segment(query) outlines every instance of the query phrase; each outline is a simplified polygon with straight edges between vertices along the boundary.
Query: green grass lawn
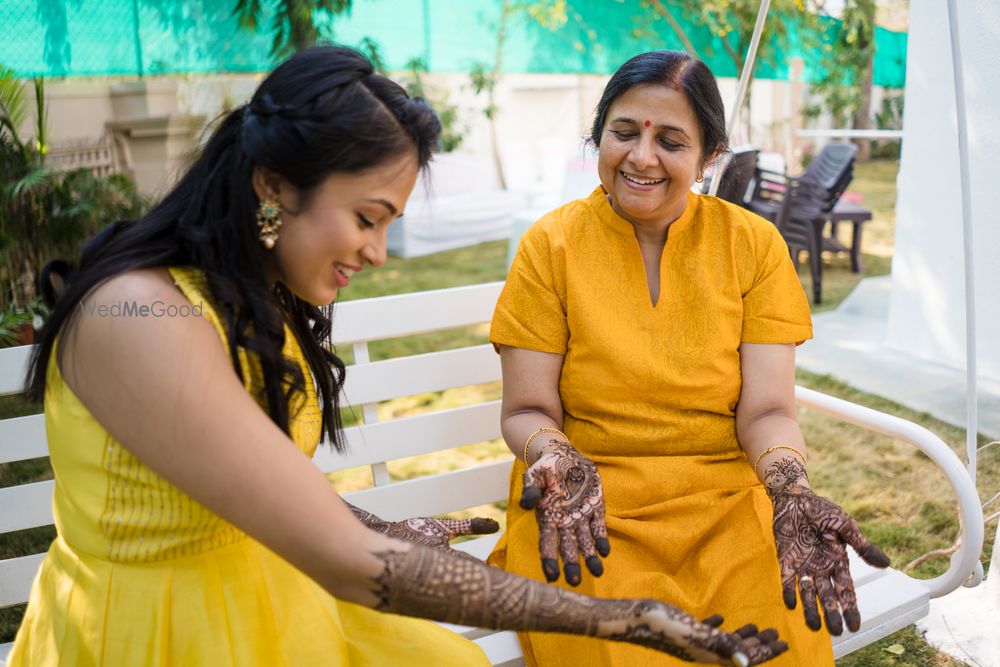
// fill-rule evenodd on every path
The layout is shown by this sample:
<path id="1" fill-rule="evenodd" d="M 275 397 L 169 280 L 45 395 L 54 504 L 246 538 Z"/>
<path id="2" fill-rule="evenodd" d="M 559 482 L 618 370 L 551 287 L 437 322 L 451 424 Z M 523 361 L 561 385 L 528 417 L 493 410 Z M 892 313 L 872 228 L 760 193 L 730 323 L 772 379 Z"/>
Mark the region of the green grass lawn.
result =
<path id="1" fill-rule="evenodd" d="M 955 499 L 941 492 L 944 478 L 924 456 L 909 446 L 804 410 L 799 417 L 812 452 L 811 475 L 815 488 L 839 502 L 858 520 L 867 534 L 884 548 L 899 569 L 928 550 L 950 546 L 958 530 Z M 390 258 L 383 268 L 357 274 L 341 298 L 347 300 L 500 280 L 505 276 L 507 241 L 499 241 L 408 260 Z M 863 205 L 873 209 L 874 219 L 866 225 L 864 241 L 864 275 L 851 274 L 847 256 L 824 256 L 824 303 L 816 312 L 835 308 L 862 278 L 890 272 L 896 162 L 859 163 L 851 190 L 863 194 Z M 927 646 L 912 626 L 837 662 L 840 667 L 913 667 L 961 665 Z M 799 371 L 799 384 L 909 419 L 928 428 L 960 452 L 964 451 L 964 431 L 871 394 L 859 392 L 827 377 Z M 511 456 L 502 442 L 494 441 L 389 463 L 391 476 L 401 479 Z M 387 401 L 378 407 L 381 419 L 500 397 L 498 382 Z M 375 359 L 459 346 L 487 340 L 485 326 L 379 342 L 371 347 Z M 46 528 L 0 537 L 0 557 L 42 550 L 51 538 L 51 529 Z M 0 486 L 43 478 L 51 474 L 44 459 L 0 466 Z M 984 451 L 979 463 L 980 493 L 992 495 L 1000 486 L 1000 447 Z M 346 492 L 371 485 L 368 469 L 353 469 L 332 475 L 339 489 Z M 22 612 L 18 607 L 0 611 L 0 642 L 11 640 Z M 16 397 L 0 398 L 0 418 L 37 411 Z M 947 569 L 946 558 L 926 562 L 910 574 L 920 577 L 932 577 Z M 489 515 L 502 521 L 504 505 L 473 508 L 461 515 Z M 807 293 L 811 293 L 807 269 L 799 267 Z M 991 547 L 996 523 L 988 530 L 987 545 Z"/>

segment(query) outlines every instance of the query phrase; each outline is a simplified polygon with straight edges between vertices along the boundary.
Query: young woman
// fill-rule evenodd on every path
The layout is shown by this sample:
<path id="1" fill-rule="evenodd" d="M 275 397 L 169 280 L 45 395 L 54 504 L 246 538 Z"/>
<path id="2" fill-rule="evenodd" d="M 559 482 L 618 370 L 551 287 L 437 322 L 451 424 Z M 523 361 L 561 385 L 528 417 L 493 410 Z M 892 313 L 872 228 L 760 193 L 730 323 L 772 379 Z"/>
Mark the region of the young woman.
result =
<path id="1" fill-rule="evenodd" d="M 47 436 L 56 480 L 54 507 L 58 535 L 40 569 L 8 665 L 26 665 L 476 665 L 485 662 L 478 646 L 418 617 L 489 627 L 586 634 L 629 642 L 705 662 L 760 663 L 785 649 L 772 631 L 721 632 L 719 617 L 700 622 L 670 605 L 645 598 L 600 601 L 514 576 L 448 550 L 449 538 L 497 529 L 490 522 L 423 519 L 390 523 L 346 505 L 309 460 L 323 433 L 341 449 L 337 399 L 345 368 L 326 346 L 331 325 L 323 310 L 361 269 L 384 263 L 387 226 L 399 215 L 438 138 L 440 125 L 429 107 L 374 71 L 366 58 L 349 49 L 324 46 L 295 55 L 265 79 L 249 104 L 227 115 L 181 182 L 144 219 L 112 225 L 85 247 L 80 266 L 45 326 L 27 378 L 31 397 L 45 402 Z"/>
<path id="2" fill-rule="evenodd" d="M 830 633 L 857 629 L 860 622 L 845 549 L 849 542 L 871 564 L 885 566 L 888 560 L 835 504 L 811 493 L 805 467 L 806 453 L 794 405 L 794 345 L 811 336 L 810 313 L 785 243 L 773 225 L 739 207 L 690 192 L 708 163 L 728 147 L 723 106 L 714 77 L 705 65 L 682 52 L 660 51 L 636 55 L 612 76 L 599 103 L 592 131 L 601 185 L 589 198 L 569 203 L 540 219 L 523 237 L 494 315 L 490 338 L 499 349 L 503 367 L 503 434 L 521 463 L 514 465 L 507 531 L 488 561 L 517 574 L 556 581 L 561 557 L 566 582 L 589 594 L 616 597 L 647 595 L 677 601 L 696 614 L 717 610 L 738 623 L 753 619 L 778 628 L 791 647 L 774 665 L 830 665 L 833 661 L 830 636 L 819 631 L 818 595 Z M 674 665 L 677 661 L 665 655 L 655 660 L 628 646 L 526 633 L 521 640 L 530 665 Z M 792 611 L 799 590 L 807 624 Z M 583 577 L 580 555 L 593 577 Z"/>

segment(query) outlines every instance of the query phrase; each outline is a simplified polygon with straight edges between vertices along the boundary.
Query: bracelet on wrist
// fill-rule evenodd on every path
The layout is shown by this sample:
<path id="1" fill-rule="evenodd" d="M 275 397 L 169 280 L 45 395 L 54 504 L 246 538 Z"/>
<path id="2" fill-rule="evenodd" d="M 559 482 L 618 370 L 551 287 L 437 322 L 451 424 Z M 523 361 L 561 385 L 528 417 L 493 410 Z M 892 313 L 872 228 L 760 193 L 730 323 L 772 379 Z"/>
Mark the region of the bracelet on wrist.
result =
<path id="1" fill-rule="evenodd" d="M 796 455 L 802 460 L 803 465 L 807 465 L 807 458 L 805 453 L 798 449 L 787 445 L 778 445 L 767 448 L 757 457 L 753 467 L 755 474 L 759 477 L 758 467 L 762 459 L 767 455 L 775 451 L 782 450 L 787 450 L 794 453 Z"/>
<path id="2" fill-rule="evenodd" d="M 542 427 L 533 432 L 527 439 L 524 445 L 522 458 L 527 466 L 531 465 L 528 461 L 528 449 L 533 439 L 539 434 L 547 432 L 556 434 L 560 436 L 568 442 L 568 438 L 558 429 L 551 427 Z"/>

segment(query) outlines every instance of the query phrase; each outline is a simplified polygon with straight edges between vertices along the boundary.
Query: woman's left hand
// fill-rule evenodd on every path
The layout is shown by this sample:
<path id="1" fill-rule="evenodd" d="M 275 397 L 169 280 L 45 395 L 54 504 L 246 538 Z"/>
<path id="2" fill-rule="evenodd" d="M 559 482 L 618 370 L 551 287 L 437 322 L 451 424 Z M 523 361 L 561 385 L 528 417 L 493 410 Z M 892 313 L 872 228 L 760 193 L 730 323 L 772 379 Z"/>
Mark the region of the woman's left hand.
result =
<path id="1" fill-rule="evenodd" d="M 460 520 L 429 517 L 419 517 L 396 522 L 388 522 L 387 530 L 381 531 L 390 536 L 436 548 L 449 548 L 452 540 L 460 536 L 479 535 L 496 533 L 499 529 L 499 525 L 494 519 L 476 517 L 478 518 Z"/>
<path id="2" fill-rule="evenodd" d="M 804 465 L 794 459 L 783 459 L 770 468 L 764 479 L 774 506 L 773 527 L 781 573 L 784 601 L 789 610 L 796 607 L 796 582 L 808 628 L 818 630 L 822 627 L 817 602 L 818 597 L 829 632 L 834 635 L 842 635 L 844 623 L 851 632 L 858 631 L 861 622 L 846 546 L 850 544 L 866 562 L 875 567 L 884 568 L 890 564 L 888 556 L 878 547 L 865 538 L 855 521 L 834 502 L 816 495 L 807 484 Z"/>
<path id="3" fill-rule="evenodd" d="M 499 531 L 499 525 L 494 519 L 478 517 L 460 520 L 429 517 L 419 517 L 398 521 L 388 521 L 346 502 L 349 508 L 362 523 L 369 528 L 385 535 L 435 548 L 450 548 L 450 541 L 461 536 L 491 534 Z"/>

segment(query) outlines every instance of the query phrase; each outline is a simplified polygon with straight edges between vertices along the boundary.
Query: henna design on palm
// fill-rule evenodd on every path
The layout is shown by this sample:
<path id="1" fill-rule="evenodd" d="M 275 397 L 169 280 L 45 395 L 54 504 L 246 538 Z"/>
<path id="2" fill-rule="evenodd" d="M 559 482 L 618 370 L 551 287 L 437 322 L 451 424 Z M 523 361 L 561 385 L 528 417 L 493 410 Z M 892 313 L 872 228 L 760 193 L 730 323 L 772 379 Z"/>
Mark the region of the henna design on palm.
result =
<path id="1" fill-rule="evenodd" d="M 603 564 L 600 557 L 607 557 L 611 550 L 605 522 L 605 505 L 601 478 L 595 465 L 565 441 L 552 439 L 534 464 L 526 470 L 520 506 L 527 510 L 537 508 L 535 514 L 539 529 L 539 548 L 544 575 L 549 582 L 557 581 L 559 574 L 558 554 L 562 558 L 566 581 L 575 587 L 582 580 L 578 554 L 582 553 L 588 570 L 595 576 L 603 575 Z"/>
<path id="2" fill-rule="evenodd" d="M 388 550 L 374 553 L 384 567 L 373 580 L 373 593 L 377 599 L 376 609 L 448 622 L 503 630 L 557 632 L 591 636 L 641 645 L 690 661 L 744 665 L 756 665 L 787 651 L 787 645 L 779 641 L 775 630 L 759 631 L 751 624 L 733 633 L 721 631 L 722 617 L 714 616 L 700 622 L 680 610 L 659 601 L 647 599 L 612 600 L 589 597 L 517 576 L 475 560 L 458 558 L 451 553 L 414 544 L 407 550 Z"/>
<path id="3" fill-rule="evenodd" d="M 813 630 L 822 628 L 817 601 L 818 596 L 827 628 L 833 636 L 842 634 L 844 625 L 852 632 L 858 631 L 861 622 L 846 546 L 851 545 L 864 560 L 873 566 L 883 568 L 889 566 L 890 560 L 881 549 L 867 540 L 854 520 L 835 503 L 817 495 L 805 484 L 807 477 L 804 465 L 794 456 L 777 460 L 769 466 L 764 475 L 764 481 L 774 506 L 773 528 L 781 572 L 784 602 L 790 610 L 796 607 L 796 579 L 807 626 Z"/>
<path id="4" fill-rule="evenodd" d="M 495 520 L 487 518 L 478 518 L 459 520 L 428 517 L 419 517 L 396 522 L 386 521 L 373 514 L 347 503 L 349 507 L 358 519 L 368 527 L 385 535 L 435 548 L 450 549 L 450 542 L 460 536 L 491 534 L 499 531 L 499 525 Z"/>

